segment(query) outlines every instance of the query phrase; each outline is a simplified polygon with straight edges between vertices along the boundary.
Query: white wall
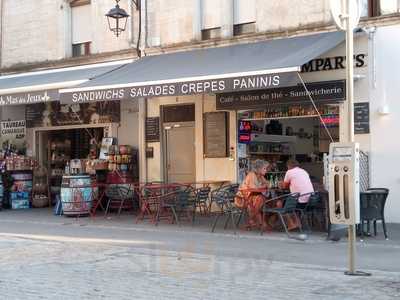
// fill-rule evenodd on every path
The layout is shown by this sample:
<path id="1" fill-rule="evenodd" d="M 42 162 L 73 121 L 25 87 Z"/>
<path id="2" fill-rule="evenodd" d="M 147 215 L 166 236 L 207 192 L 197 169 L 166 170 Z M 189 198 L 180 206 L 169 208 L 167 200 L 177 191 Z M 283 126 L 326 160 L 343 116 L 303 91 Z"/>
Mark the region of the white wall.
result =
<path id="1" fill-rule="evenodd" d="M 196 163 L 196 181 L 211 180 L 223 180 L 236 182 L 236 161 L 228 158 L 203 158 L 203 113 L 208 112 L 215 111 L 215 96 L 207 95 L 193 95 L 195 96 L 153 98 L 148 100 L 148 117 L 155 117 L 160 115 L 160 105 L 174 104 L 191 103 L 195 103 L 195 143 L 196 147 L 195 151 Z M 157 181 L 163 179 L 162 162 L 162 146 L 160 142 L 147 144 L 150 147 L 154 147 L 154 157 L 147 160 L 148 176 L 148 181 Z M 230 112 L 230 145 L 236 152 L 236 116 L 234 112 Z"/>
<path id="2" fill-rule="evenodd" d="M 385 27 L 378 28 L 376 32 L 375 48 L 376 66 L 376 87 L 372 81 L 370 90 L 371 94 L 371 161 L 371 183 L 373 187 L 385 187 L 390 189 L 390 191 L 385 212 L 387 221 L 400 222 L 400 177 L 399 166 L 400 142 L 399 138 L 400 128 L 400 118 L 399 91 L 400 81 L 399 77 L 400 61 L 400 25 L 395 26 Z M 390 114 L 386 115 L 379 114 L 379 111 L 386 103 L 390 110 Z"/>
<path id="3" fill-rule="evenodd" d="M 121 122 L 120 126 L 117 130 L 118 143 L 122 145 L 129 145 L 134 147 L 138 149 L 139 143 L 139 130 L 138 125 L 139 127 L 138 114 L 139 114 L 138 109 L 138 101 L 122 100 L 121 103 Z"/>
<path id="4" fill-rule="evenodd" d="M 8 67 L 17 64 L 30 63 L 57 60 L 66 58 L 70 56 L 72 52 L 72 40 L 71 9 L 67 1 L 63 0 L 2 0 L 4 4 L 3 33 L 2 67 Z M 107 20 L 105 15 L 115 4 L 115 0 L 104 0 L 100 1 L 92 1 L 91 7 L 92 21 L 91 35 L 92 39 L 91 50 L 93 54 L 114 51 L 131 48 L 131 30 L 130 21 L 128 21 L 127 28 L 127 32 L 122 33 L 118 38 L 109 30 Z M 131 15 L 131 0 L 122 0 L 119 4 Z"/>

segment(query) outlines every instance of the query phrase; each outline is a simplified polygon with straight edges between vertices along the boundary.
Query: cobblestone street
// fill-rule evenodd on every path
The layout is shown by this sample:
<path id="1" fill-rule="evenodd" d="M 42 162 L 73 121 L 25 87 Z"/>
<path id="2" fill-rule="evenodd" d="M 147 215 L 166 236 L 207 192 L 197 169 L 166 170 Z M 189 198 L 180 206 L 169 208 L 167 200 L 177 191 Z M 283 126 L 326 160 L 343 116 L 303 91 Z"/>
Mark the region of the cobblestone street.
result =
<path id="1" fill-rule="evenodd" d="M 376 244 L 366 245 L 376 252 L 377 258 L 383 255 L 395 266 L 389 271 L 379 267 L 379 260 L 371 271 L 374 275 L 368 278 L 343 276 L 344 265 L 318 264 L 292 257 L 307 251 L 318 257 L 322 257 L 334 249 L 345 250 L 346 243 L 330 243 L 317 238 L 306 243 L 275 238 L 247 235 L 239 237 L 228 234 L 213 234 L 196 231 L 191 232 L 170 230 L 165 228 L 157 229 L 152 226 L 143 226 L 135 229 L 108 227 L 102 220 L 95 224 L 71 223 L 53 223 L 51 217 L 49 222 L 34 222 L 30 220 L 23 223 L 6 220 L 0 221 L 3 229 L 0 234 L 0 267 L 2 271 L 0 277 L 0 293 L 3 299 L 279 299 L 398 299 L 400 295 L 400 268 L 397 257 L 392 253 L 398 253 L 399 247 L 395 242 L 382 247 Z M 275 252 L 280 249 L 280 256 Z M 44 232 L 39 235 L 35 231 Z"/>

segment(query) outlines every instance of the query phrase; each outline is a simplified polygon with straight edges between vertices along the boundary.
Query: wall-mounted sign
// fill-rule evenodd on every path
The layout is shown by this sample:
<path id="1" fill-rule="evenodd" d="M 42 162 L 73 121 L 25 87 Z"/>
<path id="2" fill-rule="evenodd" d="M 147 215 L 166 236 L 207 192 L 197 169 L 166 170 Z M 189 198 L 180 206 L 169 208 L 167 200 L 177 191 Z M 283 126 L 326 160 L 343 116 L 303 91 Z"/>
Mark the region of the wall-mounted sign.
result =
<path id="1" fill-rule="evenodd" d="M 248 144 L 251 142 L 251 138 L 252 126 L 251 122 L 249 121 L 240 120 L 238 126 L 238 142 L 244 144 Z"/>
<path id="2" fill-rule="evenodd" d="M 228 121 L 229 113 L 225 112 L 209 112 L 204 114 L 204 123 L 203 127 L 204 133 L 204 157 L 210 158 L 214 158 L 227 157 L 229 154 L 229 149 Z"/>
<path id="3" fill-rule="evenodd" d="M 146 118 L 146 126 L 145 130 L 146 138 L 146 142 L 159 142 L 160 140 L 160 118 L 158 117 L 149 117 L 151 118 Z"/>
<path id="4" fill-rule="evenodd" d="M 45 91 L 32 92 L 26 93 L 8 94 L 0 96 L 0 106 L 17 105 L 29 104 L 40 103 L 55 101 L 59 99 L 59 95 L 58 90 L 47 90 Z"/>
<path id="5" fill-rule="evenodd" d="M 354 133 L 357 134 L 366 134 L 370 133 L 370 126 L 369 107 L 369 103 L 367 102 L 363 102 L 359 103 L 354 103 Z"/>
<path id="6" fill-rule="evenodd" d="M 67 92 L 59 94 L 61 103 L 81 103 L 99 101 L 104 101 L 141 98 L 145 97 L 149 98 L 151 97 L 174 96 L 209 93 L 219 93 L 252 90 L 274 88 L 296 84 L 298 76 L 296 72 L 259 75 L 203 80 L 179 82 L 164 84 L 154 84 L 123 88 L 119 88 L 96 90 L 87 91 Z"/>
<path id="7" fill-rule="evenodd" d="M 257 90 L 238 93 L 217 94 L 216 101 L 216 108 L 219 110 L 235 110 L 257 108 L 264 108 L 268 105 L 283 104 L 306 102 L 310 102 L 309 96 L 303 86 L 300 83 L 299 85 L 287 87 L 270 89 L 261 91 Z M 345 100 L 346 95 L 345 80 L 337 80 L 333 81 L 329 81 L 308 83 L 306 85 L 314 101 L 322 103 L 339 102 Z"/>
<path id="8" fill-rule="evenodd" d="M 25 120 L 17 120 L 13 121 L 2 121 L 0 124 L 1 135 L 1 139 L 2 143 L 8 142 L 9 144 L 13 145 L 18 149 L 20 149 L 23 145 L 25 141 L 26 128 L 26 124 Z"/>
<path id="9" fill-rule="evenodd" d="M 300 72 L 310 72 L 325 71 L 342 69 L 346 69 L 346 56 L 336 56 L 334 57 L 330 57 L 320 58 L 314 59 L 303 65 Z M 367 54 L 358 54 L 354 56 L 354 67 L 358 68 L 366 66 L 366 60 Z"/>
<path id="10" fill-rule="evenodd" d="M 27 105 L 25 110 L 27 127 L 29 128 L 38 127 L 46 127 L 70 125 L 91 124 L 95 124 L 116 123 L 120 122 L 120 102 L 118 101 L 89 103 L 81 104 L 62 104 L 56 100 L 55 102 L 33 104 L 31 105 Z"/>

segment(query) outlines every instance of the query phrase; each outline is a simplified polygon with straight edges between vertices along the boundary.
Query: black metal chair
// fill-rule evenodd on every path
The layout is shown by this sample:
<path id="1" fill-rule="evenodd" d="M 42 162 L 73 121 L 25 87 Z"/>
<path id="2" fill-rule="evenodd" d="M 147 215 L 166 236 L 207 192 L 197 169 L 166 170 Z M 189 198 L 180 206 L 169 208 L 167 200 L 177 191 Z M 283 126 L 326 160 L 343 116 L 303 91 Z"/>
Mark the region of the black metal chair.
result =
<path id="1" fill-rule="evenodd" d="M 108 215 L 109 210 L 114 208 L 118 209 L 118 215 L 122 214 L 121 213 L 122 209 L 133 209 L 134 205 L 135 197 L 135 193 L 133 189 L 121 184 L 112 184 L 107 187 L 105 194 L 108 200 L 105 211 L 105 215 Z"/>
<path id="2" fill-rule="evenodd" d="M 294 216 L 299 225 L 299 231 L 302 232 L 301 222 L 297 214 L 297 205 L 300 194 L 298 193 L 291 193 L 267 200 L 262 209 L 263 214 L 263 218 L 265 221 L 266 214 L 277 214 L 284 229 L 289 238 L 291 237 L 289 233 L 288 227 L 285 221 L 284 216 Z M 281 208 L 273 207 L 269 207 L 269 203 L 275 203 L 279 200 L 283 200 L 283 205 Z M 261 234 L 263 234 L 263 230 L 261 230 Z"/>
<path id="3" fill-rule="evenodd" d="M 208 209 L 211 213 L 212 203 L 217 202 L 216 200 L 216 196 L 218 198 L 219 196 L 217 195 L 223 194 L 226 192 L 234 195 L 238 192 L 239 186 L 239 184 L 229 184 L 213 190 L 210 194 L 210 200 Z"/>
<path id="4" fill-rule="evenodd" d="M 386 202 L 387 197 L 389 193 L 389 190 L 385 188 L 372 188 L 360 193 L 360 233 L 362 240 L 364 237 L 364 223 L 366 222 L 369 228 L 369 223 L 373 221 L 374 231 L 374 235 L 377 236 L 377 221 L 381 221 L 385 238 L 388 239 L 387 229 L 386 226 L 384 214 L 384 210 Z"/>
<path id="5" fill-rule="evenodd" d="M 308 201 L 304 207 L 299 207 L 299 204 L 297 207 L 297 211 L 301 212 L 300 213 L 300 219 L 303 223 L 304 220 L 308 230 L 309 231 L 311 232 L 311 228 L 313 224 L 314 214 L 315 210 L 320 210 L 321 197 L 320 196 L 319 192 L 312 192 L 304 194 L 303 194 L 298 197 L 300 198 L 304 196 L 309 196 L 309 197 Z"/>
<path id="6" fill-rule="evenodd" d="M 211 189 L 210 187 L 203 187 L 195 190 L 196 200 L 196 209 L 198 209 L 200 214 L 207 215 L 209 212 L 209 197 Z"/>
<path id="7" fill-rule="evenodd" d="M 228 225 L 229 221 L 230 221 L 233 228 L 235 235 L 244 210 L 239 208 L 234 205 L 234 198 L 236 194 L 231 192 L 235 189 L 229 190 L 220 189 L 213 193 L 213 200 L 219 208 L 219 212 L 216 213 L 212 227 L 211 232 L 214 232 L 219 219 L 223 216 L 227 216 L 226 217 L 224 225 L 224 229 L 226 229 Z M 234 219 L 237 217 L 237 220 Z"/>
<path id="8" fill-rule="evenodd" d="M 177 213 L 178 219 L 177 221 L 179 226 L 179 223 L 182 215 L 183 213 L 186 217 L 186 218 L 191 220 L 193 226 L 195 219 L 195 215 L 197 204 L 197 197 L 195 189 L 189 186 L 185 187 L 182 187 L 178 190 L 176 191 L 175 206 L 175 210 Z"/>

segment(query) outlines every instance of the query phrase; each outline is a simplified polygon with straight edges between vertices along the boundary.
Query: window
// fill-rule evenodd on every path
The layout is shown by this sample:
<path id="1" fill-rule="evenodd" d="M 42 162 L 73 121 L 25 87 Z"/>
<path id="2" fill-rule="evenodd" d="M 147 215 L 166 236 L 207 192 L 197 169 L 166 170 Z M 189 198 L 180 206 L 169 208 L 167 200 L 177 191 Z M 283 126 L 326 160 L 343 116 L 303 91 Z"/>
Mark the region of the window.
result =
<path id="1" fill-rule="evenodd" d="M 256 31 L 255 22 L 251 22 L 253 23 L 235 24 L 234 26 L 233 35 L 236 36 L 246 34 L 253 33 Z"/>
<path id="2" fill-rule="evenodd" d="M 202 35 L 202 40 L 214 39 L 222 37 L 221 36 L 221 28 L 219 27 L 217 28 L 204 29 L 201 31 Z"/>
<path id="3" fill-rule="evenodd" d="M 400 13 L 400 2 L 397 0 L 362 0 L 361 3 L 361 16 L 364 17 L 373 17 L 390 14 L 396 13 Z"/>
<path id="4" fill-rule="evenodd" d="M 75 57 L 79 56 L 88 55 L 90 54 L 90 42 L 86 42 L 84 43 L 73 44 L 72 47 L 72 56 Z"/>
<path id="5" fill-rule="evenodd" d="M 399 12 L 399 4 L 398 0 L 380 0 L 380 13 L 381 15 L 397 13 Z"/>
<path id="6" fill-rule="evenodd" d="M 202 40 L 217 38 L 221 36 L 222 14 L 221 10 L 222 6 L 221 0 L 202 0 Z"/>
<path id="7" fill-rule="evenodd" d="M 71 22 L 72 30 L 72 53 L 73 57 L 83 55 L 90 55 L 90 45 L 92 38 L 92 27 L 91 8 L 90 1 L 82 0 L 79 0 L 70 2 L 72 14 Z"/>

